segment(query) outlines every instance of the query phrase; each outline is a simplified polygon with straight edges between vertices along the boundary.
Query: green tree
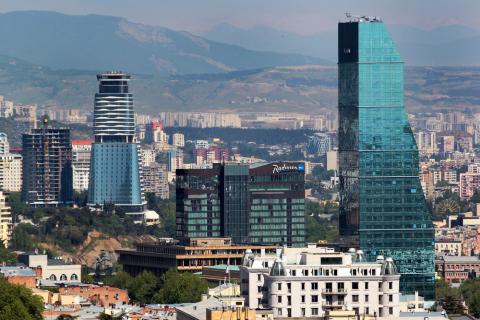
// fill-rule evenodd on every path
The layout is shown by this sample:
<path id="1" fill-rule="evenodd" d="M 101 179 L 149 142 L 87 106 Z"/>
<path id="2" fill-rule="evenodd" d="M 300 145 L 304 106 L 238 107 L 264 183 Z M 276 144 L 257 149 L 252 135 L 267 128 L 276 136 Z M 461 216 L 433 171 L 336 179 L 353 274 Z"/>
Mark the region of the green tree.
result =
<path id="1" fill-rule="evenodd" d="M 14 253 L 10 251 L 6 248 L 4 246 L 0 245 L 0 263 L 4 263 L 8 265 L 11 264 L 13 264 L 17 262 L 17 257 Z"/>
<path id="2" fill-rule="evenodd" d="M 29 224 L 21 223 L 14 228 L 12 235 L 12 248 L 18 250 L 29 251 L 34 249 L 34 242 L 31 236 L 37 233 L 37 228 Z"/>
<path id="3" fill-rule="evenodd" d="M 31 290 L 21 286 L 11 284 L 0 278 L 0 320 L 42 320 L 43 304 L 41 298 L 32 294 Z"/>
<path id="4" fill-rule="evenodd" d="M 92 275 L 90 275 L 88 267 L 84 266 L 82 266 L 81 272 L 81 277 L 82 283 L 91 284 L 95 283 L 94 279 Z"/>
<path id="5" fill-rule="evenodd" d="M 142 304 L 146 304 L 151 302 L 151 300 L 154 295 L 158 285 L 158 280 L 156 276 L 152 273 L 147 271 L 144 271 L 128 283 L 127 288 L 131 299 L 138 302 Z"/>
<path id="6" fill-rule="evenodd" d="M 480 317 L 480 279 L 477 278 L 465 281 L 460 287 L 460 291 L 469 309 L 469 313 L 473 315 L 477 318 Z"/>
<path id="7" fill-rule="evenodd" d="M 171 304 L 178 303 L 197 302 L 201 300 L 201 295 L 207 293 L 208 289 L 208 283 L 203 279 L 190 273 L 180 273 L 174 269 L 171 269 L 162 276 L 160 289 L 153 298 L 154 303 L 160 303 Z"/>

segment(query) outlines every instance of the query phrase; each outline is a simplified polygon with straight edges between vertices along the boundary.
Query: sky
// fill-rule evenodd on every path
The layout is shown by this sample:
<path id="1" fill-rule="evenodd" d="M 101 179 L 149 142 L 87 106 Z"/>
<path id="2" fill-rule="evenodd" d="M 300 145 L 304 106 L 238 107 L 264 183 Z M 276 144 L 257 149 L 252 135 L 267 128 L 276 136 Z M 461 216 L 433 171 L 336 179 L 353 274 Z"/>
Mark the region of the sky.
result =
<path id="1" fill-rule="evenodd" d="M 387 24 L 404 24 L 424 29 L 428 29 L 453 24 L 461 24 L 480 30 L 480 0 L 46 0 L 0 0 L 0 12 L 23 10 L 45 10 L 71 14 L 95 14 L 119 16 L 135 22 L 166 27 L 177 30 L 183 30 L 198 34 L 202 34 L 218 23 L 228 23 L 243 28 L 250 28 L 257 25 L 264 25 L 274 28 L 304 34 L 313 34 L 318 32 L 334 30 L 338 21 L 343 19 L 345 12 L 361 15 L 380 16 Z"/>

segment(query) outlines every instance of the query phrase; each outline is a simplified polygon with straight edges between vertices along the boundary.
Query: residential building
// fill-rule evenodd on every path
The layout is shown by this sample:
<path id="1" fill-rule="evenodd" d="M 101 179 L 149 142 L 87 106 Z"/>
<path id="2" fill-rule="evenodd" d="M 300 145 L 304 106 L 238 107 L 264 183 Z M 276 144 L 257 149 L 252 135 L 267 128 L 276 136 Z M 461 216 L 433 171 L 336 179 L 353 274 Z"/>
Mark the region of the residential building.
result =
<path id="1" fill-rule="evenodd" d="M 183 150 L 179 149 L 171 149 L 167 151 L 167 168 L 169 172 L 171 172 L 175 173 L 177 169 L 182 169 L 184 165 L 183 161 L 184 157 Z"/>
<path id="2" fill-rule="evenodd" d="M 145 142 L 148 144 L 153 144 L 159 142 L 168 142 L 168 137 L 163 130 L 163 126 L 161 122 L 157 121 L 152 121 L 152 122 L 146 125 L 145 128 Z"/>
<path id="3" fill-rule="evenodd" d="M 169 194 L 168 173 L 165 165 L 154 162 L 148 165 L 143 167 L 142 172 L 143 184 L 144 188 L 144 192 L 148 193 L 152 193 L 161 199 L 169 199 Z"/>
<path id="4" fill-rule="evenodd" d="M 95 94 L 94 122 L 94 130 L 95 140 L 92 146 L 92 156 L 90 172 L 88 203 L 91 208 L 110 204 L 123 208 L 128 212 L 140 212 L 144 210 L 145 201 L 142 188 L 140 170 L 140 162 L 138 146 L 134 140 L 135 132 L 133 96 L 129 89 L 130 75 L 122 72 L 111 72 L 97 75 L 99 83 L 98 93 Z"/>
<path id="5" fill-rule="evenodd" d="M 460 174 L 459 183 L 459 194 L 462 199 L 468 199 L 474 195 L 475 191 L 475 190 L 480 189 L 480 173 L 475 173 L 465 172 L 467 173 L 462 173 Z"/>
<path id="6" fill-rule="evenodd" d="M 185 141 L 184 134 L 180 133 L 174 133 L 172 136 L 172 145 L 176 147 L 184 147 L 185 145 Z"/>
<path id="7" fill-rule="evenodd" d="M 146 270 L 159 275 L 172 268 L 176 268 L 179 271 L 197 272 L 209 267 L 221 264 L 235 266 L 240 265 L 243 256 L 248 249 L 255 253 L 266 252 L 275 252 L 277 247 L 273 246 L 241 245 L 233 244 L 231 238 L 191 238 L 188 242 L 183 245 L 172 239 L 161 239 L 157 242 L 152 242 L 136 243 L 136 249 L 121 249 L 115 251 L 119 256 L 119 263 L 123 265 L 123 270 L 134 276 L 139 274 Z"/>
<path id="8" fill-rule="evenodd" d="M 38 270 L 41 279 L 53 281 L 57 283 L 81 283 L 81 265 L 70 263 L 60 258 L 54 259 L 49 259 L 47 255 L 36 253 L 25 253 L 18 256 L 18 261 L 35 270 Z"/>
<path id="9" fill-rule="evenodd" d="M 91 150 L 92 140 L 72 140 L 72 159 L 73 181 L 73 188 L 75 191 L 80 192 L 88 190 L 89 182 L 90 170 Z"/>
<path id="10" fill-rule="evenodd" d="M 240 279 L 241 292 L 247 306 L 254 309 L 273 309 L 274 318 L 323 318 L 331 312 L 351 308 L 355 317 L 374 316 L 378 319 L 398 317 L 400 312 L 399 291 L 399 283 L 400 277 L 392 258 L 380 256 L 373 262 L 367 262 L 362 251 L 353 249 L 347 253 L 336 252 L 331 248 L 310 246 L 303 248 L 282 248 L 275 254 L 255 254 L 247 252 L 240 267 Z"/>
<path id="11" fill-rule="evenodd" d="M 304 207 L 305 189 L 304 185 L 305 171 L 303 163 L 256 163 L 249 166 L 244 164 L 216 164 L 210 169 L 185 169 L 176 171 L 176 177 L 177 238 L 186 239 L 193 237 L 217 237 L 222 236 L 231 237 L 235 243 L 269 244 L 295 246 L 303 246 L 305 242 L 305 226 Z"/>
<path id="12" fill-rule="evenodd" d="M 338 152 L 337 150 L 327 151 L 327 171 L 333 170 L 338 171 Z"/>
<path id="13" fill-rule="evenodd" d="M 462 254 L 462 241 L 458 239 L 452 238 L 440 237 L 435 239 L 435 255 L 437 256 L 446 255 L 450 255 L 461 256 Z"/>
<path id="14" fill-rule="evenodd" d="M 471 278 L 477 277 L 480 273 L 480 260 L 478 256 L 454 256 L 446 255 L 438 257 L 435 261 L 435 269 L 438 275 L 444 279 L 447 282 L 451 284 L 454 283 L 461 283 Z"/>
<path id="15" fill-rule="evenodd" d="M 21 266 L 0 266 L 0 273 L 1 277 L 5 279 L 9 284 L 19 285 L 31 289 L 36 288 L 37 284 L 38 276 L 36 272 L 29 267 Z"/>
<path id="16" fill-rule="evenodd" d="M 66 128 L 56 128 L 48 126 L 48 118 L 44 118 L 44 128 L 32 129 L 30 133 L 23 134 L 22 139 L 23 160 L 22 167 L 22 198 L 31 205 L 37 207 L 54 207 L 71 204 L 73 200 L 72 165 L 72 148 L 70 136 L 70 129 Z"/>
<path id="17" fill-rule="evenodd" d="M 374 259 L 376 255 L 381 254 L 392 257 L 401 275 L 401 293 L 412 293 L 416 291 L 427 298 L 434 297 L 434 231 L 418 175 L 419 164 L 417 147 L 404 108 L 403 75 L 403 62 L 383 22 L 376 17 L 352 17 L 349 21 L 338 23 L 339 39 L 339 154 L 340 234 L 343 240 L 361 248 L 369 259 Z"/>
<path id="18" fill-rule="evenodd" d="M 11 238 L 13 227 L 12 219 L 11 210 L 7 203 L 6 196 L 1 190 L 0 193 L 0 242 L 4 247 L 8 247 Z"/>
<path id="19" fill-rule="evenodd" d="M 331 147 L 330 137 L 328 134 L 324 133 L 316 133 L 308 138 L 307 151 L 311 154 L 319 156 L 324 156 L 330 151 Z"/>
<path id="20" fill-rule="evenodd" d="M 0 134 L 0 154 L 8 154 L 10 151 L 9 143 L 8 139 L 7 134 L 6 134 L 2 132 Z"/>
<path id="21" fill-rule="evenodd" d="M 4 154 L 0 154 L 0 189 L 3 190 L 13 192 L 20 192 L 22 185 L 22 155 L 14 153 L 6 153 Z"/>
<path id="22" fill-rule="evenodd" d="M 91 302 L 104 307 L 107 307 L 118 304 L 128 304 L 129 301 L 128 292 L 127 290 L 109 286 L 104 286 L 85 284 L 75 284 L 73 285 L 62 286 L 58 288 L 60 294 L 69 295 L 77 295 Z"/>

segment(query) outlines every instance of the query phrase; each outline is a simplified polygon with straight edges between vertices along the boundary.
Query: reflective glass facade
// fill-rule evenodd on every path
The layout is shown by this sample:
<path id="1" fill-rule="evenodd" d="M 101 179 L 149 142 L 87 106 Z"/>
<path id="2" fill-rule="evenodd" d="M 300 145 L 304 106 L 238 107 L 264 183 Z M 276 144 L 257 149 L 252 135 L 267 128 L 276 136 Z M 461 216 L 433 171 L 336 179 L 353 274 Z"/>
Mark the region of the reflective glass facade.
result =
<path id="1" fill-rule="evenodd" d="M 304 163 L 281 163 L 263 164 L 250 166 L 241 164 L 232 164 L 216 165 L 211 169 L 180 169 L 176 171 L 176 194 L 177 236 L 184 240 L 197 237 L 231 237 L 234 243 L 273 244 L 302 247 L 305 243 L 304 182 Z"/>
<path id="2" fill-rule="evenodd" d="M 134 140 L 135 129 L 133 105 L 133 97 L 128 88 L 128 84 L 131 75 L 119 72 L 111 72 L 97 75 L 99 83 L 98 93 L 95 94 L 94 125 L 95 142 L 92 146 L 88 201 L 90 206 L 102 206 L 106 204 L 112 204 L 129 212 L 141 212 L 145 203 L 141 181 L 139 164 L 138 147 Z"/>
<path id="3" fill-rule="evenodd" d="M 431 218 L 428 212 L 418 174 L 418 150 L 404 109 L 403 92 L 403 62 L 383 22 L 362 20 L 339 24 L 339 160 L 340 190 L 340 232 L 344 238 L 358 244 L 371 259 L 380 254 L 393 257 L 401 275 L 401 291 L 411 293 L 417 290 L 425 297 L 430 298 L 434 296 L 434 232 Z"/>

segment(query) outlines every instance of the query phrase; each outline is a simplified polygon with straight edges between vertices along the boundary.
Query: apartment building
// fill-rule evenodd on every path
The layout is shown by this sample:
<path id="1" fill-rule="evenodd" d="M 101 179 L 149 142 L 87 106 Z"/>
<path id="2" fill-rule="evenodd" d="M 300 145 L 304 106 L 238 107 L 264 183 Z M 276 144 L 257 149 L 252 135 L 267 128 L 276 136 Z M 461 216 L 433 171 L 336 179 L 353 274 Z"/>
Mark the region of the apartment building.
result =
<path id="1" fill-rule="evenodd" d="M 399 305 L 399 284 L 400 276 L 392 259 L 388 257 L 378 256 L 375 262 L 366 261 L 362 251 L 352 249 L 347 253 L 335 252 L 334 249 L 310 245 L 304 248 L 285 248 L 277 250 L 276 254 L 264 254 L 256 255 L 247 251 L 240 267 L 241 293 L 248 307 L 256 309 L 273 309 L 274 318 L 318 318 L 325 317 L 330 312 L 345 309 L 350 306 L 357 316 L 373 316 L 378 319 L 398 317 L 400 312 Z"/>

